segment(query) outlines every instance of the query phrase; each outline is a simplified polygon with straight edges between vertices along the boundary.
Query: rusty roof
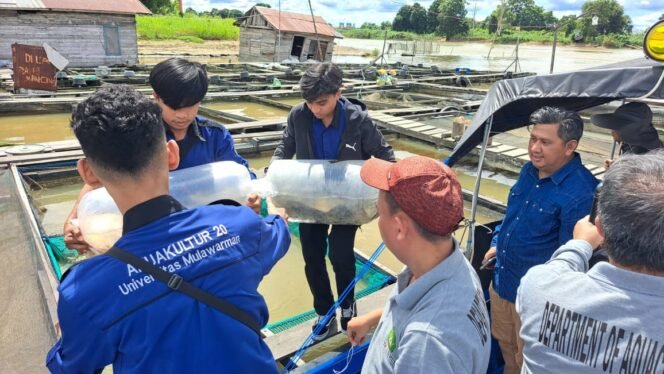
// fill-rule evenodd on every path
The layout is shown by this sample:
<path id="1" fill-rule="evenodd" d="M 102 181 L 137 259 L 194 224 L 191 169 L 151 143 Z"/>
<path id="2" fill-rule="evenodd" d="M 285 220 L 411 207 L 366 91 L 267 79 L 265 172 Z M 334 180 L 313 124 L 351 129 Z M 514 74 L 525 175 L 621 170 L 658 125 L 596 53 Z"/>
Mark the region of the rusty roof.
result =
<path id="1" fill-rule="evenodd" d="M 254 6 L 255 10 L 262 15 L 273 28 L 285 32 L 293 32 L 311 34 L 315 34 L 314 26 L 311 15 L 298 13 L 280 11 L 276 9 Z M 316 30 L 319 35 L 328 36 L 333 38 L 336 37 L 336 30 L 320 16 L 315 16 Z M 250 10 L 247 15 L 252 11 Z"/>
<path id="2" fill-rule="evenodd" d="M 150 14 L 151 12 L 138 0 L 123 0 L 101 1 L 79 0 L 0 0 L 0 9 L 25 10 L 38 10 L 69 11 L 95 13 L 137 14 Z"/>

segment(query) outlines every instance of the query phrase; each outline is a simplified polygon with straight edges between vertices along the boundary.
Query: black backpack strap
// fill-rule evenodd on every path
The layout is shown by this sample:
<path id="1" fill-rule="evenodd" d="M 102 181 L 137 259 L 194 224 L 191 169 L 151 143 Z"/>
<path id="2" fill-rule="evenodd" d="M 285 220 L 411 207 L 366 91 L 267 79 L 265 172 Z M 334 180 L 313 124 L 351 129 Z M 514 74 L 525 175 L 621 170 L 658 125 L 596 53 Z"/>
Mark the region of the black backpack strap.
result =
<path id="1" fill-rule="evenodd" d="M 224 313 L 235 319 L 254 331 L 262 338 L 264 337 L 261 331 L 260 324 L 251 316 L 246 312 L 233 304 L 221 298 L 199 288 L 187 281 L 177 274 L 170 273 L 137 256 L 113 246 L 106 254 L 145 272 L 161 282 L 166 284 L 170 289 L 182 293 Z"/>

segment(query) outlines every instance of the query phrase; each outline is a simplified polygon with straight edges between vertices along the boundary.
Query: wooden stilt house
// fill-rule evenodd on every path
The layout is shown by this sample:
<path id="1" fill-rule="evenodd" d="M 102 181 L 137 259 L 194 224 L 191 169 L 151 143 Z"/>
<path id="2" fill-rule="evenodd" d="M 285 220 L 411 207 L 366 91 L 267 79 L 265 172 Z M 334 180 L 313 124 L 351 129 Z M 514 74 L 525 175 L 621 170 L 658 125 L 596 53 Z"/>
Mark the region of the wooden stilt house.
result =
<path id="1" fill-rule="evenodd" d="M 335 38 L 342 38 L 340 34 L 320 16 L 313 17 L 309 14 L 286 12 L 264 7 L 254 6 L 241 18 L 235 23 L 240 27 L 240 37 L 239 60 L 245 62 L 281 62 L 285 60 L 298 61 L 305 61 L 310 59 L 329 62 L 332 58 Z"/>
<path id="2" fill-rule="evenodd" d="M 138 0 L 107 0 L 103 1 L 79 0 L 0 0 L 0 60 L 12 60 L 11 44 L 15 43 L 42 46 L 45 42 L 69 60 L 69 67 L 75 67 L 138 63 L 138 53 L 135 14 L 150 14 L 149 10 Z"/>

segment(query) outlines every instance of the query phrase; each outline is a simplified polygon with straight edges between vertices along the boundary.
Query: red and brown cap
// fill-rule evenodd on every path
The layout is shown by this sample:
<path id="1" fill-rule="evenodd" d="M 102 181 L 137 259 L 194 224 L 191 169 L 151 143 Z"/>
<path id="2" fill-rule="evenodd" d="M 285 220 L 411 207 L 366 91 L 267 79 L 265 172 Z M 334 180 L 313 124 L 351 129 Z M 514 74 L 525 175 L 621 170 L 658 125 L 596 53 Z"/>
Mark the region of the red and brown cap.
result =
<path id="1" fill-rule="evenodd" d="M 393 163 L 375 158 L 367 160 L 362 167 L 360 174 L 363 181 L 367 184 L 380 190 L 389 191 L 401 209 L 421 226 L 432 233 L 442 236 L 447 236 L 457 229 L 463 218 L 463 196 L 460 184 L 455 174 L 449 167 L 438 161 L 427 157 L 419 156 L 413 156 Z"/>

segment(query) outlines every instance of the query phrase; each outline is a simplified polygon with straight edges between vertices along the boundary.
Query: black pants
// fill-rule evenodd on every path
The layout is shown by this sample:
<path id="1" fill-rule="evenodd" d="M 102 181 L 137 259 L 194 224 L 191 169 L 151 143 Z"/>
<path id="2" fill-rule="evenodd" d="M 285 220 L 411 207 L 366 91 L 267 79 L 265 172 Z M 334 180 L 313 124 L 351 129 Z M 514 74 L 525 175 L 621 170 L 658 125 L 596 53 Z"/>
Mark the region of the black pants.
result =
<path id="1" fill-rule="evenodd" d="M 337 290 L 337 296 L 341 294 L 354 278 L 356 273 L 355 269 L 354 242 L 358 225 L 332 225 L 328 236 L 329 225 L 323 224 L 309 224 L 301 223 L 300 228 L 300 238 L 305 264 L 305 273 L 314 301 L 314 309 L 318 315 L 325 315 L 334 304 L 334 300 L 326 267 L 325 258 L 327 251 L 327 242 L 329 238 L 329 256 L 335 275 Z M 349 308 L 354 301 L 354 289 L 340 304 L 342 308 Z"/>

